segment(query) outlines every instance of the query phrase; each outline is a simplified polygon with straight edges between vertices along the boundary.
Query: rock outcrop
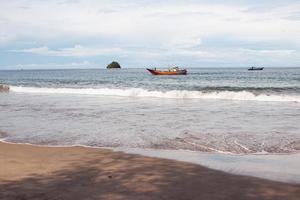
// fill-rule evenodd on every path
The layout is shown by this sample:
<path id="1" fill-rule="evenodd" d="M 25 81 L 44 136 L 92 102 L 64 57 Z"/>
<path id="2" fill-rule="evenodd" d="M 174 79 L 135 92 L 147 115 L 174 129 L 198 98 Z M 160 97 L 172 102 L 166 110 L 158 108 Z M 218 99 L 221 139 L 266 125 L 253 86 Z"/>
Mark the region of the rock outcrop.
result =
<path id="1" fill-rule="evenodd" d="M 108 65 L 107 68 L 108 69 L 114 69 L 121 68 L 120 64 L 117 62 L 114 61 Z"/>
<path id="2" fill-rule="evenodd" d="M 0 92 L 9 92 L 9 86 L 5 85 L 0 85 Z"/>

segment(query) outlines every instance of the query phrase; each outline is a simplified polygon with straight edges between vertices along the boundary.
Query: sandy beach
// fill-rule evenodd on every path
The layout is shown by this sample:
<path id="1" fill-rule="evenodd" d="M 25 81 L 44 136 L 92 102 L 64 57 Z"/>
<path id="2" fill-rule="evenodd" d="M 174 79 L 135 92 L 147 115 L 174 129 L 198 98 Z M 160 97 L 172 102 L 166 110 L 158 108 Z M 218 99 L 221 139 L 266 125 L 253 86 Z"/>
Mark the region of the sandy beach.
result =
<path id="1" fill-rule="evenodd" d="M 164 159 L 153 158 L 101 149 L 80 147 L 41 147 L 29 145 L 0 143 L 0 199 L 37 199 L 41 200 L 46 199 L 224 199 L 293 199 L 298 200 L 300 196 L 300 185 L 296 185 L 271 181 L 262 179 L 244 176 L 234 175 L 193 164 Z"/>

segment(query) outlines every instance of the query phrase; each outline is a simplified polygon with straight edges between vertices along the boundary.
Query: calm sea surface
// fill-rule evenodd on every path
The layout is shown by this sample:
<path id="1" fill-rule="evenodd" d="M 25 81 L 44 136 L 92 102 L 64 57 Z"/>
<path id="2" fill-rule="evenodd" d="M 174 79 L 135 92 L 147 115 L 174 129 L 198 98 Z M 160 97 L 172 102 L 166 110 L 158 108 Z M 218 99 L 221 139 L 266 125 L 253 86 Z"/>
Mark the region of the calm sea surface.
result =
<path id="1" fill-rule="evenodd" d="M 158 149 L 184 149 L 204 152 L 243 153 L 291 153 L 300 151 L 300 68 L 287 69 L 269 68 L 262 71 L 248 71 L 242 68 L 223 69 L 189 69 L 188 76 L 152 76 L 144 69 L 132 69 L 110 70 L 99 69 L 79 70 L 35 70 L 13 71 L 0 71 L 0 84 L 10 85 L 11 91 L 7 93 L 0 93 L 0 130 L 2 139 L 13 142 L 54 145 L 83 145 L 105 147 L 145 148 Z"/>

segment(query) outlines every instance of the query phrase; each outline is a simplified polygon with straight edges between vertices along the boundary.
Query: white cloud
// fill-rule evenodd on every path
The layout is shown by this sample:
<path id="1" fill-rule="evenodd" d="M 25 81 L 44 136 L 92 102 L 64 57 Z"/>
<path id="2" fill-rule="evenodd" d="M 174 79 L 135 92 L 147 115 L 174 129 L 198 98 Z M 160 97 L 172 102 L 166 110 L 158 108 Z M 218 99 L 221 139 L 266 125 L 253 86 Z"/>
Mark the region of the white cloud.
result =
<path id="1" fill-rule="evenodd" d="M 7 35 L 3 33 L 1 34 L 0 32 L 0 44 L 6 44 L 14 40 L 13 39 L 13 38 L 8 35 Z"/>
<path id="2" fill-rule="evenodd" d="M 10 50 L 11 52 L 26 53 L 47 56 L 70 57 L 84 58 L 105 55 L 112 55 L 125 58 L 126 57 L 132 57 L 147 61 L 156 60 L 162 60 L 170 62 L 174 62 L 183 58 L 198 63 L 196 62 L 202 61 L 214 63 L 219 62 L 228 62 L 232 64 L 246 64 L 257 63 L 266 64 L 271 63 L 277 65 L 287 65 L 286 61 L 289 61 L 289 64 L 296 64 L 300 62 L 300 55 L 298 51 L 286 49 L 272 50 L 258 50 L 243 48 L 233 48 L 211 49 L 204 49 L 184 48 L 167 50 L 169 49 L 135 49 L 129 48 L 125 49 L 113 48 L 103 48 L 85 47 L 77 45 L 72 48 L 65 48 L 56 50 L 52 50 L 45 46 L 36 48 L 14 50 Z M 76 65 L 68 64 L 68 66 L 76 68 Z M 80 63 L 82 67 L 85 67 Z M 84 64 L 90 64 L 89 62 Z M 56 67 L 54 64 L 52 67 Z"/>
<path id="3" fill-rule="evenodd" d="M 275 7 L 266 12 L 245 12 L 249 6 L 242 4 L 234 5 L 232 4 L 226 5 L 202 3 L 161 3 L 151 3 L 128 1 L 112 1 L 101 0 L 71 1 L 73 2 L 55 0 L 53 1 L 46 1 L 28 0 L 26 1 L 16 0 L 14 1 L 1 1 L 1 6 L 0 19 L 5 19 L 8 23 L 2 27 L 2 31 L 14 36 L 15 38 L 24 37 L 51 38 L 70 37 L 79 36 L 86 37 L 105 36 L 142 41 L 146 43 L 154 42 L 163 45 L 167 43 L 171 45 L 176 40 L 176 45 L 182 42 L 185 46 L 185 41 L 192 40 L 196 37 L 200 38 L 209 35 L 219 34 L 220 35 L 235 35 L 239 37 L 247 37 L 260 39 L 271 38 L 292 38 L 298 37 L 300 30 L 299 22 L 294 20 L 287 19 L 291 12 L 294 13 L 299 7 L 300 3 L 288 4 L 279 8 Z"/>
<path id="4" fill-rule="evenodd" d="M 107 55 L 119 53 L 122 51 L 120 48 L 91 48 L 83 47 L 79 45 L 75 45 L 74 47 L 70 48 L 64 48 L 56 50 L 52 50 L 50 49 L 46 46 L 34 48 L 15 50 L 10 50 L 10 52 L 25 53 L 29 53 L 46 56 L 56 56 L 75 57 L 90 57 L 103 55 Z"/>
<path id="5" fill-rule="evenodd" d="M 17 53 L 28 53 L 45 56 L 74 57 L 92 57 L 104 55 L 119 55 L 134 60 L 142 59 L 173 60 L 185 58 L 192 62 L 202 60 L 239 63 L 251 60 L 275 62 L 300 64 L 299 58 L 300 42 L 300 22 L 299 17 L 300 1 L 286 1 L 279 3 L 263 3 L 256 1 L 250 4 L 233 1 L 214 1 L 218 4 L 207 0 L 197 1 L 152 1 L 148 0 L 134 1 L 118 0 L 114 1 L 106 0 L 54 0 L 50 1 L 30 0 L 12 0 L 8 1 L 0 0 L 0 44 L 16 44 L 20 41 L 37 41 L 33 48 L 28 45 L 19 49 L 14 45 L 11 51 Z M 264 47 L 254 49 L 244 46 L 248 42 L 253 43 L 259 47 L 260 43 L 273 44 L 272 50 Z M 207 37 L 212 38 L 217 37 L 220 44 L 211 47 L 204 44 Z M 222 37 L 245 42 L 235 43 L 231 41 L 222 43 Z M 287 44 L 283 47 L 276 48 L 277 41 Z M 48 46 L 57 46 L 56 50 L 48 47 Z M 289 47 L 288 43 L 294 45 Z"/>
<path id="6" fill-rule="evenodd" d="M 54 63 L 56 62 L 50 63 L 38 63 L 24 64 L 20 64 L 5 66 L 1 66 L 0 65 L 1 69 L 6 69 L 10 70 L 15 69 L 46 69 L 61 68 L 66 69 L 71 68 L 69 69 L 78 68 L 94 68 L 99 67 L 99 64 L 94 63 L 87 61 L 82 61 L 84 62 L 80 62 L 62 63 Z"/>

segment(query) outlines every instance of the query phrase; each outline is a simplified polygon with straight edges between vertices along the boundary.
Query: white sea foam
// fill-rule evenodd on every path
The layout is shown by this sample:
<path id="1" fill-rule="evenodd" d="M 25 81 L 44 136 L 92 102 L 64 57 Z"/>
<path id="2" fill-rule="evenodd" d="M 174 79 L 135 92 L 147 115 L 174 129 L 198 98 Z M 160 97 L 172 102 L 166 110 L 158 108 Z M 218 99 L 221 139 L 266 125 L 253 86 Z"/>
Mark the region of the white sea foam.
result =
<path id="1" fill-rule="evenodd" d="M 10 88 L 12 92 L 27 93 L 32 93 L 55 94 L 66 94 L 89 95 L 114 96 L 131 97 L 142 97 L 165 98 L 188 99 L 214 99 L 233 100 L 256 101 L 270 101 L 293 102 L 300 102 L 300 95 L 279 95 L 271 94 L 273 95 L 265 94 L 261 94 L 255 95 L 254 93 L 247 91 L 219 91 L 205 92 L 199 91 L 177 90 L 172 90 L 164 92 L 162 91 L 152 91 L 140 88 L 117 89 L 105 88 L 100 88 L 96 89 L 92 88 L 83 88 L 79 89 L 73 88 L 47 88 L 29 87 L 15 86 L 11 86 Z"/>

